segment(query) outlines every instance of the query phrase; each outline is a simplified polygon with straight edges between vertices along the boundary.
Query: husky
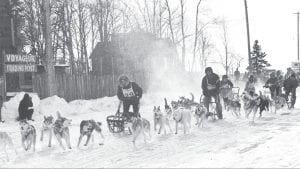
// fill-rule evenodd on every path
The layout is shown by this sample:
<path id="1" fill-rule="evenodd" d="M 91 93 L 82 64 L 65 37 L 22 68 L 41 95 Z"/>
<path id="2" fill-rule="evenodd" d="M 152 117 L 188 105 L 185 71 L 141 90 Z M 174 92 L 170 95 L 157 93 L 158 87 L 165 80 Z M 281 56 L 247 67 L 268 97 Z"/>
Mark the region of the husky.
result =
<path id="1" fill-rule="evenodd" d="M 17 152 L 15 148 L 15 147 L 11 138 L 7 133 L 8 132 L 0 132 L 0 144 L 1 150 L 3 150 L 4 151 L 6 155 L 7 161 L 9 161 L 9 157 L 7 151 L 6 152 L 7 148 L 8 147 L 9 147 L 15 151 L 15 152 L 17 156 Z"/>
<path id="2" fill-rule="evenodd" d="M 20 126 L 21 133 L 22 139 L 22 145 L 25 151 L 29 150 L 29 148 L 30 150 L 32 145 L 33 147 L 33 152 L 35 152 L 36 138 L 37 134 L 36 136 L 36 130 L 34 126 L 30 124 L 25 120 L 20 120 L 19 124 Z"/>
<path id="3" fill-rule="evenodd" d="M 82 139 L 82 137 L 86 135 L 87 137 L 86 144 L 85 142 L 84 146 L 87 146 L 90 140 L 91 136 L 93 137 L 92 134 L 94 130 L 99 133 L 103 140 L 104 138 L 104 137 L 102 133 L 101 127 L 102 123 L 100 122 L 95 122 L 97 121 L 90 119 L 92 120 L 82 120 L 80 124 L 80 135 L 77 146 L 78 148 Z M 103 144 L 98 144 L 101 145 Z"/>
<path id="4" fill-rule="evenodd" d="M 182 107 L 177 108 L 179 109 L 174 110 L 173 114 L 173 118 L 175 121 L 175 125 L 176 123 L 175 127 L 176 129 L 175 134 L 177 134 L 178 128 L 178 123 L 182 123 L 184 127 L 184 133 L 185 135 L 187 131 L 190 130 L 191 126 L 191 111 Z"/>
<path id="5" fill-rule="evenodd" d="M 59 112 L 57 112 L 57 119 L 54 124 L 53 126 L 53 130 L 54 134 L 56 137 L 59 143 L 61 148 L 64 150 L 65 150 L 65 148 L 62 142 L 62 138 L 63 139 L 65 140 L 67 145 L 69 149 L 73 149 L 71 147 L 70 140 L 69 127 L 71 124 L 71 122 L 72 120 L 61 116 Z"/>
<path id="6" fill-rule="evenodd" d="M 260 97 L 259 112 L 259 117 L 262 117 L 262 112 L 265 111 L 270 111 L 270 108 L 272 104 L 272 102 L 268 96 L 262 94 L 261 90 L 260 92 L 260 96 L 258 97 Z"/>
<path id="7" fill-rule="evenodd" d="M 228 97 L 224 97 L 223 99 L 225 107 L 226 110 L 229 111 L 231 110 L 233 114 L 234 113 L 235 116 L 238 117 L 242 114 L 240 112 L 241 108 L 241 104 L 239 100 L 237 99 L 231 99 Z"/>
<path id="8" fill-rule="evenodd" d="M 145 144 L 147 139 L 146 136 L 147 133 L 150 139 L 151 139 L 150 127 L 150 123 L 149 121 L 145 119 L 140 117 L 136 117 L 132 116 L 130 119 L 131 127 L 130 125 L 131 130 L 133 133 L 133 143 L 135 146 L 135 142 L 138 136 L 142 133 L 143 133 L 144 139 Z"/>
<path id="9" fill-rule="evenodd" d="M 250 124 L 254 124 L 254 120 L 260 104 L 261 99 L 260 98 L 257 94 L 251 93 L 249 94 L 244 92 L 242 98 L 244 102 L 244 105 L 245 115 L 248 120 L 250 114 L 253 113 L 252 122 L 251 120 Z"/>
<path id="10" fill-rule="evenodd" d="M 185 109 L 189 109 L 189 110 L 198 105 L 199 104 L 194 101 L 194 97 L 193 93 L 190 93 L 192 98 L 190 99 L 187 98 L 183 96 L 178 98 L 180 99 L 176 102 L 177 101 L 172 101 L 171 104 L 172 108 L 176 109 L 176 108 L 180 107 L 184 107 Z"/>
<path id="11" fill-rule="evenodd" d="M 48 147 L 51 147 L 52 136 L 53 124 L 53 116 L 51 115 L 49 116 L 44 116 L 44 120 L 42 124 L 41 133 L 40 141 L 44 141 L 43 140 L 45 130 L 47 132 L 49 132 L 49 138 Z"/>
<path id="12" fill-rule="evenodd" d="M 202 104 L 200 104 L 196 107 L 195 112 L 195 116 L 197 123 L 195 124 L 199 127 L 201 126 L 203 129 L 204 125 L 204 120 L 208 118 L 208 113 L 207 108 Z"/>
<path id="13" fill-rule="evenodd" d="M 167 111 L 166 114 L 162 114 L 164 113 L 160 110 L 160 106 L 156 107 L 155 105 L 153 110 L 155 117 L 155 124 L 154 122 L 155 128 L 155 132 L 156 130 L 156 126 L 158 123 L 160 127 L 159 130 L 158 134 L 160 134 L 161 130 L 164 129 L 164 133 L 166 134 L 166 128 L 165 126 L 167 125 L 171 133 L 172 133 L 172 130 L 170 124 L 170 118 L 168 116 Z"/>

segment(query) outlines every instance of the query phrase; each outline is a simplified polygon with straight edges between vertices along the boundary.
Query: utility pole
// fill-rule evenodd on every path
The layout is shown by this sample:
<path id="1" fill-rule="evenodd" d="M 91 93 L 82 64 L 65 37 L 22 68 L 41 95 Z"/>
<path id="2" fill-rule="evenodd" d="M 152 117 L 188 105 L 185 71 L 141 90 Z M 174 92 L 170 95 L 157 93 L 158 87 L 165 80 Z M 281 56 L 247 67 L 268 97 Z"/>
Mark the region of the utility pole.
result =
<path id="1" fill-rule="evenodd" d="M 249 70 L 251 73 L 252 71 L 251 59 L 251 55 L 250 40 L 249 25 L 248 13 L 247 0 L 244 0 L 245 9 L 246 23 L 247 33 L 248 53 Z"/>
<path id="2" fill-rule="evenodd" d="M 299 15 L 300 13 L 298 12 L 293 14 L 297 14 L 297 60 L 299 63 Z"/>

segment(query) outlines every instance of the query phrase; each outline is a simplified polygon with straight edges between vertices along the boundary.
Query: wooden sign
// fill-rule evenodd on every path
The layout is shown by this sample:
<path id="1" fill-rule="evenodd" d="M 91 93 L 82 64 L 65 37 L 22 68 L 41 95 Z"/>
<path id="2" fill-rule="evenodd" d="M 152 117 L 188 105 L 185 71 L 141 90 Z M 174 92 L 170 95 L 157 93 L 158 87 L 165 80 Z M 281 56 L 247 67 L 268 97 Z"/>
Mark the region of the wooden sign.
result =
<path id="1" fill-rule="evenodd" d="M 37 67 L 36 65 L 24 64 L 6 64 L 5 67 L 5 72 L 8 73 L 24 72 L 37 72 Z"/>
<path id="2" fill-rule="evenodd" d="M 32 55 L 22 55 L 10 54 L 6 54 L 5 57 L 5 63 L 11 63 L 26 64 L 32 63 L 35 64 L 36 62 L 36 56 Z"/>

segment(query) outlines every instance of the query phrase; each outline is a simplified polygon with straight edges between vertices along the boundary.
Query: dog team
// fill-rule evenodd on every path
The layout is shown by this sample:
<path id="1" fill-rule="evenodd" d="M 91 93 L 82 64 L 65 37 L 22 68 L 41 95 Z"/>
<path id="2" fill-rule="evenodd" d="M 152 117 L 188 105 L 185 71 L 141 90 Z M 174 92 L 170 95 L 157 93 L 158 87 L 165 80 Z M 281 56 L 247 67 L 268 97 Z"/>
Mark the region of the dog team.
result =
<path id="1" fill-rule="evenodd" d="M 182 124 L 184 134 L 189 133 L 191 128 L 191 122 L 193 112 L 198 127 L 203 127 L 204 121 L 210 117 L 214 120 L 219 119 L 223 119 L 222 108 L 223 103 L 225 110 L 230 111 L 239 118 L 242 105 L 240 99 L 242 100 L 246 118 L 253 114 L 252 123 L 254 123 L 254 119 L 258 110 L 261 117 L 263 111 L 269 111 L 271 106 L 278 108 L 282 107 L 286 104 L 287 98 L 291 92 L 292 98 L 292 103 L 291 108 L 293 108 L 296 100 L 296 90 L 298 83 L 294 73 L 290 73 L 284 82 L 275 78 L 273 73 L 264 86 L 270 88 L 271 99 L 260 91 L 258 95 L 255 90 L 256 80 L 253 75 L 250 75 L 244 91 L 241 96 L 232 94 L 233 84 L 225 74 L 220 81 L 218 74 L 214 73 L 210 66 L 205 69 L 205 75 L 202 80 L 203 99 L 198 103 L 195 102 L 193 93 L 191 100 L 181 96 L 178 101 L 171 101 L 170 106 L 164 98 L 164 111 L 158 106 L 154 106 L 153 110 L 154 130 L 156 130 L 159 125 L 158 134 L 162 132 L 167 133 L 167 128 L 172 134 L 171 122 L 175 120 L 175 134 L 178 134 L 178 125 Z M 134 82 L 131 82 L 126 74 L 119 77 L 119 84 L 117 92 L 117 96 L 120 101 L 117 113 L 120 113 L 121 104 L 123 104 L 123 113 L 121 114 L 125 119 L 125 126 L 133 136 L 133 145 L 139 135 L 143 134 L 145 143 L 148 136 L 151 140 L 150 127 L 150 122 L 146 119 L 141 117 L 139 110 L 140 102 L 143 92 L 142 88 Z M 72 120 L 61 116 L 58 111 L 56 120 L 51 116 L 45 116 L 42 125 L 40 141 L 43 141 L 45 132 L 49 135 L 48 147 L 51 147 L 52 135 L 54 134 L 60 146 L 63 150 L 72 149 L 70 141 L 70 133 L 69 128 Z M 37 133 L 35 127 L 28 122 L 29 119 L 33 121 L 32 116 L 33 112 L 31 99 L 28 94 L 25 94 L 21 108 L 19 107 L 19 122 L 22 141 L 22 146 L 26 152 L 31 149 L 35 151 Z M 80 135 L 78 139 L 77 147 L 79 147 L 82 139 L 85 135 L 87 138 L 84 146 L 88 145 L 91 138 L 93 139 L 93 130 L 99 133 L 102 139 L 104 139 L 101 128 L 101 123 L 94 120 L 83 120 L 80 124 Z M 0 132 L 0 142 L 8 159 L 6 148 L 9 147 L 15 149 L 12 140 L 6 132 Z M 283 83 L 287 96 L 282 96 L 278 86 Z M 133 106 L 133 113 L 129 112 L 130 106 Z M 66 146 L 62 143 L 64 139 Z"/>
<path id="2" fill-rule="evenodd" d="M 71 120 L 61 116 L 62 115 L 57 111 L 57 118 L 55 121 L 52 115 L 48 116 L 44 116 L 44 119 L 42 123 L 40 141 L 44 141 L 44 133 L 48 133 L 48 147 L 51 147 L 52 134 L 54 134 L 60 146 L 63 150 L 70 149 L 72 149 L 70 141 L 70 137 L 69 126 L 71 126 Z M 19 123 L 21 136 L 22 146 L 25 151 L 29 151 L 31 148 L 34 153 L 35 151 L 37 136 L 37 131 L 35 127 L 26 119 L 19 120 Z M 82 120 L 80 124 L 80 135 L 78 141 L 77 148 L 79 146 L 83 137 L 85 136 L 87 137 L 86 142 L 84 146 L 88 145 L 91 138 L 94 130 L 99 133 L 102 139 L 104 139 L 101 128 L 102 122 L 97 122 L 93 120 Z M 9 160 L 8 154 L 7 152 L 7 148 L 14 149 L 17 155 L 17 152 L 14 146 L 13 142 L 11 138 L 7 132 L 0 132 L 0 142 L 2 149 L 6 155 L 8 162 Z M 66 142 L 66 148 L 63 143 L 63 139 Z M 104 143 L 99 143 L 100 146 Z"/>

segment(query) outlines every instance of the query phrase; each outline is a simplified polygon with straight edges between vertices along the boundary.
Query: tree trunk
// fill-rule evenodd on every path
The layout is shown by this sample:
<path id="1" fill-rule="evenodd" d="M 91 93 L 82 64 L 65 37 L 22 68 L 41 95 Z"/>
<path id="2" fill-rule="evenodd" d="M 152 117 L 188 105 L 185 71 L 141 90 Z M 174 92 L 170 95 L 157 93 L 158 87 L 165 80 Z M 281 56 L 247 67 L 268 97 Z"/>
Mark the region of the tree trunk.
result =
<path id="1" fill-rule="evenodd" d="M 171 10 L 169 5 L 168 0 L 165 0 L 166 5 L 168 12 L 168 22 L 171 34 L 171 36 L 173 44 L 175 44 L 174 32 L 172 22 L 172 17 Z"/>
<path id="2" fill-rule="evenodd" d="M 196 18 L 195 25 L 196 23 L 195 30 L 195 37 L 194 44 L 193 53 L 193 57 L 192 68 L 191 68 L 193 72 L 196 56 L 196 51 L 198 39 L 198 21 L 199 7 L 202 0 L 199 0 L 198 5 L 197 3 Z"/>
<path id="3" fill-rule="evenodd" d="M 50 10 L 50 0 L 43 0 L 44 8 L 45 27 L 45 35 L 46 59 L 46 65 L 47 81 L 46 86 L 47 84 L 47 95 L 48 97 L 52 96 L 56 94 L 55 72 L 54 67 L 53 57 L 52 44 L 51 29 Z"/>
<path id="4" fill-rule="evenodd" d="M 185 39 L 184 22 L 184 4 L 183 0 L 180 0 L 181 12 L 181 25 L 182 41 L 182 62 L 184 69 L 185 67 L 185 56 L 186 50 L 185 52 L 186 48 Z"/>

